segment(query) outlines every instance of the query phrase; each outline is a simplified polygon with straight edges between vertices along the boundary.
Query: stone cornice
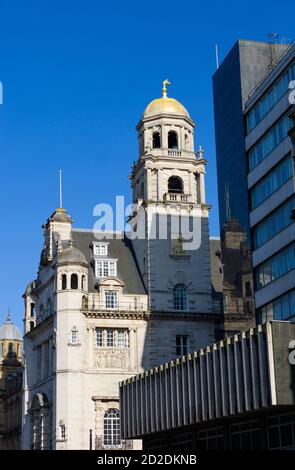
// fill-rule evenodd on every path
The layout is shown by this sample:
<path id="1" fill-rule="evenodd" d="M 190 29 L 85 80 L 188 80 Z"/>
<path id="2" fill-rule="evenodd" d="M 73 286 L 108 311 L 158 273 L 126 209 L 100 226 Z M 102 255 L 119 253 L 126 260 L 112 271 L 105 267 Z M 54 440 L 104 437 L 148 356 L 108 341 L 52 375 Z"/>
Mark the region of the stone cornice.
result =
<path id="1" fill-rule="evenodd" d="M 139 320 L 146 320 L 150 317 L 150 313 L 146 311 L 135 311 L 133 312 L 121 310 L 114 311 L 116 310 L 103 310 L 99 311 L 93 310 L 82 310 L 82 312 L 85 316 L 87 318 L 92 318 L 97 319 L 95 318 L 116 319 Z"/>

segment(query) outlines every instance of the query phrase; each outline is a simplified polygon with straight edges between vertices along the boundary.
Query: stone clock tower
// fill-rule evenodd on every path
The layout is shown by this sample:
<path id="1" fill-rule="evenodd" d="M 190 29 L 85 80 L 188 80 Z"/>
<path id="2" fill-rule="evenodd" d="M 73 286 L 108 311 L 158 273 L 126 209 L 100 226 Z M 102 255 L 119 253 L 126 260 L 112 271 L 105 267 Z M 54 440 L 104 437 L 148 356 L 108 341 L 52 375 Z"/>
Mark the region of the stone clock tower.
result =
<path id="1" fill-rule="evenodd" d="M 206 203 L 204 180 L 206 161 L 203 157 L 202 148 L 195 154 L 194 141 L 194 131 L 195 125 L 185 107 L 178 101 L 167 96 L 166 85 L 170 83 L 166 79 L 163 83 L 162 97 L 154 100 L 147 106 L 137 127 L 139 146 L 139 157 L 132 170 L 131 177 L 133 192 L 134 213 L 129 222 L 136 234 L 133 244 L 149 297 L 151 310 L 167 312 L 177 310 L 206 314 L 212 312 L 208 220 L 209 207 Z M 177 286 L 186 298 L 175 300 Z"/>

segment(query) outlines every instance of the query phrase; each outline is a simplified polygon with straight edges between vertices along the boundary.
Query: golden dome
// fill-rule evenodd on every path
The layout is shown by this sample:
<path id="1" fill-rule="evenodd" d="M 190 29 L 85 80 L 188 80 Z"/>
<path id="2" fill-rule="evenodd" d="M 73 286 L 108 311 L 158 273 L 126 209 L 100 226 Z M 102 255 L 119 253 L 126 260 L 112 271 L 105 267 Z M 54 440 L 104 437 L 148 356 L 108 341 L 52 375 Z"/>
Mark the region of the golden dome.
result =
<path id="1" fill-rule="evenodd" d="M 175 114 L 184 116 L 190 118 L 189 114 L 185 107 L 178 101 L 176 99 L 167 97 L 167 92 L 166 85 L 169 84 L 168 80 L 163 80 L 163 90 L 162 88 L 163 97 L 155 99 L 149 103 L 145 110 L 143 114 L 143 118 L 155 115 L 162 114 L 171 114 L 175 115 Z"/>
<path id="2" fill-rule="evenodd" d="M 162 114 L 173 114 L 182 115 L 189 118 L 189 114 L 185 107 L 178 101 L 176 99 L 163 96 L 164 97 L 156 99 L 149 103 L 145 110 L 143 114 L 143 118 L 145 118 L 153 115 Z"/>

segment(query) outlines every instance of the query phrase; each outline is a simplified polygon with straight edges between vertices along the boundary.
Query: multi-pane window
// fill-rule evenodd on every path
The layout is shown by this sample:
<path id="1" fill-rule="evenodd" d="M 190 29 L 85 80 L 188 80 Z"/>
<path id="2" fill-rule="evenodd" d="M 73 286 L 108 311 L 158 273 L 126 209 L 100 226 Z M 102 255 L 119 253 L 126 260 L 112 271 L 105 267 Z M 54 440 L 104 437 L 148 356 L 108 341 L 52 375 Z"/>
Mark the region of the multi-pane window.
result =
<path id="1" fill-rule="evenodd" d="M 128 330 L 126 329 L 100 328 L 96 328 L 96 343 L 97 347 L 113 347 L 121 349 L 127 348 L 128 344 Z"/>
<path id="2" fill-rule="evenodd" d="M 247 131 L 248 133 L 257 126 L 264 117 L 275 105 L 282 97 L 285 93 L 289 91 L 289 83 L 291 80 L 295 80 L 295 63 L 293 63 L 278 79 L 275 83 L 269 90 L 248 113 L 246 121 L 247 125 Z"/>
<path id="3" fill-rule="evenodd" d="M 267 423 L 268 445 L 269 449 L 288 449 L 293 450 L 295 446 L 295 413 L 290 415 L 283 415 L 269 418 Z"/>
<path id="4" fill-rule="evenodd" d="M 97 278 L 100 278 L 112 276 L 116 276 L 117 274 L 117 262 L 113 260 L 96 260 L 95 265 L 95 274 Z"/>
<path id="5" fill-rule="evenodd" d="M 126 330 L 122 329 L 120 331 L 119 329 L 117 333 L 118 337 L 118 347 L 121 349 L 125 348 L 127 345 L 127 339 Z"/>
<path id="6" fill-rule="evenodd" d="M 108 309 L 117 309 L 118 307 L 118 292 L 116 291 L 106 291 L 104 292 L 105 298 L 105 308 Z"/>
<path id="7" fill-rule="evenodd" d="M 261 204 L 293 176 L 293 159 L 289 153 L 278 165 L 261 179 L 251 190 L 251 209 L 253 210 Z"/>
<path id="8" fill-rule="evenodd" d="M 110 329 L 108 329 L 107 332 L 107 344 L 106 342 L 107 347 L 113 347 L 114 345 L 114 330 Z"/>
<path id="9" fill-rule="evenodd" d="M 288 132 L 291 127 L 291 119 L 286 116 L 284 116 L 278 123 L 274 125 L 264 137 L 263 136 L 248 153 L 249 161 L 249 170 L 251 171 L 262 161 L 266 158 L 268 154 L 274 150 L 279 144 L 281 142 L 288 136 Z"/>
<path id="10" fill-rule="evenodd" d="M 96 331 L 96 344 L 98 347 L 102 347 L 103 345 L 103 330 L 99 328 L 97 328 Z"/>
<path id="11" fill-rule="evenodd" d="M 77 344 L 78 342 L 78 331 L 76 330 L 72 330 L 71 333 L 71 343 L 73 344 Z"/>
<path id="12" fill-rule="evenodd" d="M 262 288 L 274 281 L 288 272 L 295 269 L 295 241 L 285 248 L 278 252 L 278 253 L 259 265 L 255 269 L 255 282 L 257 290 Z"/>
<path id="13" fill-rule="evenodd" d="M 104 448 L 117 448 L 121 446 L 120 429 L 120 415 L 119 410 L 114 408 L 110 408 L 105 412 L 104 419 Z"/>
<path id="14" fill-rule="evenodd" d="M 289 292 L 279 297 L 273 301 L 259 308 L 257 312 L 257 320 L 259 324 L 264 322 L 268 320 L 293 320 L 295 317 L 295 288 Z"/>
<path id="15" fill-rule="evenodd" d="M 183 356 L 189 353 L 189 336 L 187 335 L 176 335 L 176 355 L 179 356 Z"/>
<path id="16" fill-rule="evenodd" d="M 290 215 L 293 208 L 295 204 L 295 198 L 293 197 L 283 204 L 255 226 L 253 232 L 254 244 L 254 248 L 257 249 L 285 228 L 292 223 Z"/>
<path id="17" fill-rule="evenodd" d="M 93 251 L 95 256 L 107 256 L 108 252 L 108 246 L 109 245 L 100 243 L 98 244 L 94 244 L 93 247 Z"/>
<path id="18" fill-rule="evenodd" d="M 182 284 L 179 284 L 174 287 L 173 294 L 174 311 L 175 310 L 187 310 L 187 290 L 186 286 Z"/>

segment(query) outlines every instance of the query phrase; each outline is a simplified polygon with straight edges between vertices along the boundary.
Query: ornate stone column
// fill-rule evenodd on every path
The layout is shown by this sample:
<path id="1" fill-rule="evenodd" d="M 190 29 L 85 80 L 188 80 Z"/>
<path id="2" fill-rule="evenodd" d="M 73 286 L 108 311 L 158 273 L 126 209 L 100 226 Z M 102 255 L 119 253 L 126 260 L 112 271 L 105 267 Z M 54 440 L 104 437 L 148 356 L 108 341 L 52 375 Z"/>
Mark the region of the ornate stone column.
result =
<path id="1" fill-rule="evenodd" d="M 161 127 L 161 147 L 164 148 L 168 148 L 168 140 L 167 125 L 166 127 L 164 123 Z"/>
<path id="2" fill-rule="evenodd" d="M 157 176 L 157 191 L 158 201 L 163 200 L 162 187 L 162 169 L 158 169 Z"/>
<path id="3" fill-rule="evenodd" d="M 201 173 L 200 171 L 199 177 L 200 189 L 200 194 L 201 204 L 205 204 L 205 180 L 204 176 L 205 174 L 204 169 Z"/>

